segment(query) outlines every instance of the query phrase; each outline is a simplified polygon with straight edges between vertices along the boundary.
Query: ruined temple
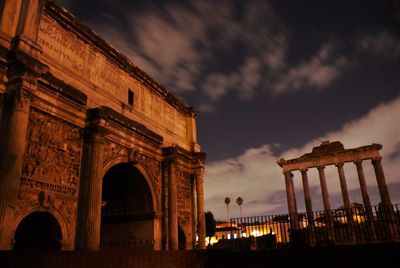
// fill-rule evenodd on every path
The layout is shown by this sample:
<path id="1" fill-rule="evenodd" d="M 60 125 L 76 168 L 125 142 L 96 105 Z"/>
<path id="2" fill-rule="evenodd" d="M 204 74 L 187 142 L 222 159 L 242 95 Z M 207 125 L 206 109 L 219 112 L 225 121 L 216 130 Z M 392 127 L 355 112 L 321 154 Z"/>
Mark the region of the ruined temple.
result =
<path id="1" fill-rule="evenodd" d="M 204 248 L 205 228 L 204 220 L 203 179 L 205 155 L 200 149 L 196 135 L 196 112 L 185 104 L 77 19 L 69 12 L 52 1 L 40 0 L 4 0 L 0 6 L 0 195 L 0 250 L 8 249 L 51 248 L 66 250 L 82 249 L 93 250 L 112 248 L 123 248 L 165 250 Z"/>

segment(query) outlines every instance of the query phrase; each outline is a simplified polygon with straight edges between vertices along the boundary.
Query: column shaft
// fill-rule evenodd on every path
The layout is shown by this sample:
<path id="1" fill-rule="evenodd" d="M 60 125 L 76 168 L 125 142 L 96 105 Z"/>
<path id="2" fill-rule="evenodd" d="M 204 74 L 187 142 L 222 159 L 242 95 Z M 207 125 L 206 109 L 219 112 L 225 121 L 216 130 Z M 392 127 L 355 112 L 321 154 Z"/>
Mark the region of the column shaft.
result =
<path id="1" fill-rule="evenodd" d="M 301 169 L 303 188 L 305 201 L 307 216 L 308 224 L 309 226 L 313 226 L 313 221 L 312 202 L 311 197 L 308 180 L 307 169 Z"/>
<path id="2" fill-rule="evenodd" d="M 374 217 L 369 197 L 366 183 L 363 169 L 362 165 L 362 161 L 355 161 L 354 163 L 356 164 L 358 177 L 359 179 L 360 187 L 362 195 L 363 201 L 367 216 L 369 230 L 371 237 L 372 241 L 376 239 L 376 233 L 374 223 Z"/>
<path id="3" fill-rule="evenodd" d="M 370 200 L 367 187 L 364 173 L 362 165 L 362 161 L 355 161 L 354 163 L 356 164 L 360 187 L 362 195 L 364 206 L 366 208 L 370 208 L 371 206 Z"/>
<path id="4" fill-rule="evenodd" d="M 92 133 L 84 148 L 84 153 L 83 157 L 84 161 L 83 166 L 83 173 L 80 190 L 80 200 L 79 205 L 80 209 L 79 214 L 79 223 L 77 227 L 77 245 L 78 249 L 95 250 L 99 250 L 100 246 L 101 209 L 102 201 L 102 187 L 103 157 L 104 135 L 103 133 Z"/>
<path id="5" fill-rule="evenodd" d="M 169 176 L 168 185 L 169 192 L 168 193 L 168 215 L 169 219 L 168 223 L 169 231 L 169 250 L 179 250 L 178 237 L 178 227 L 177 204 L 177 190 L 176 173 L 176 169 L 174 164 L 170 163 L 169 168 L 169 173 L 168 171 Z"/>
<path id="6" fill-rule="evenodd" d="M 196 191 L 197 193 L 196 186 L 196 179 L 195 175 L 192 175 L 191 178 L 191 202 L 192 222 L 192 248 L 195 249 L 196 243 L 196 234 L 197 216 L 197 204 L 196 200 L 197 196 Z"/>
<path id="7" fill-rule="evenodd" d="M 328 212 L 331 208 L 330 207 L 329 195 L 327 187 L 325 175 L 324 170 L 325 167 L 323 166 L 319 166 L 321 167 L 318 167 L 319 176 L 321 189 L 323 200 L 324 209 Z"/>
<path id="8" fill-rule="evenodd" d="M 290 220 L 290 225 L 292 229 L 296 229 L 297 225 L 297 211 L 296 207 L 295 194 L 292 179 L 293 174 L 289 171 L 285 172 L 284 171 L 286 190 L 287 200 L 288 204 L 288 208 Z"/>
<path id="9" fill-rule="evenodd" d="M 165 163 L 163 164 L 162 185 L 162 208 L 163 212 L 162 223 L 162 240 L 163 250 L 168 250 L 169 248 L 169 227 L 168 223 L 169 219 L 168 208 L 168 193 L 169 189 L 168 186 L 169 168 L 169 164 Z"/>
<path id="10" fill-rule="evenodd" d="M 202 169 L 196 173 L 196 180 L 197 186 L 196 184 L 197 192 L 197 217 L 198 223 L 199 241 L 199 245 L 200 249 L 204 249 L 206 248 L 205 243 L 206 232 L 205 225 L 204 202 L 203 179 L 203 169 Z"/>
<path id="11" fill-rule="evenodd" d="M 10 210 L 10 206 L 14 206 L 17 198 L 21 173 L 22 172 L 23 156 L 25 151 L 27 131 L 31 98 L 30 93 L 23 89 L 19 89 L 9 96 L 12 98 L 10 110 L 4 119 L 4 124 L 2 129 L 1 152 L 2 155 L 0 163 L 0 249 L 9 249 L 11 246 L 10 241 L 11 237 L 8 237 L 8 220 L 12 220 L 11 218 L 12 214 Z"/>
<path id="12" fill-rule="evenodd" d="M 378 159 L 373 159 L 372 162 L 374 169 L 376 177 L 380 195 L 382 203 L 385 205 L 391 206 L 392 205 L 391 200 L 386 182 L 383 170 L 381 163 L 381 158 L 376 158 Z"/>
<path id="13" fill-rule="evenodd" d="M 338 170 L 339 177 L 341 189 L 343 201 L 345 209 L 350 209 L 351 207 L 349 196 L 347 188 L 346 180 L 343 166 L 345 165 L 342 163 L 340 163 L 336 165 L 336 166 Z"/>

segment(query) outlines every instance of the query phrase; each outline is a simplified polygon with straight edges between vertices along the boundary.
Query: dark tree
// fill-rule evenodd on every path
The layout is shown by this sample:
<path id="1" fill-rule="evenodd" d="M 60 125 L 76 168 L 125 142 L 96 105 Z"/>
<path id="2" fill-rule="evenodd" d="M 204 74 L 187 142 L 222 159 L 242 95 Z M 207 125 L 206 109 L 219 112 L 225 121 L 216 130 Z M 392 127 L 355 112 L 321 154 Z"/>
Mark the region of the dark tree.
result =
<path id="1" fill-rule="evenodd" d="M 211 238 L 211 237 L 215 235 L 216 229 L 216 220 L 215 220 L 213 215 L 212 212 L 208 211 L 206 213 L 205 211 L 205 216 L 206 232 L 206 236 Z"/>

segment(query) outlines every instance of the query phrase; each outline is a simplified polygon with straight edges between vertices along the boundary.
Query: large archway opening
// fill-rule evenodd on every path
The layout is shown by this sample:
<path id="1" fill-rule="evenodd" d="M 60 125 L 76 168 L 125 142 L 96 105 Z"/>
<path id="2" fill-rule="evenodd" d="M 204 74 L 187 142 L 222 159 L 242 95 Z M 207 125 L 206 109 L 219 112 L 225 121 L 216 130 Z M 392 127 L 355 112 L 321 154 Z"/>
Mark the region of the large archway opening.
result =
<path id="1" fill-rule="evenodd" d="M 114 166 L 104 175 L 103 182 L 102 199 L 103 203 L 102 211 L 101 234 L 101 248 L 130 248 L 153 249 L 154 245 L 154 214 L 152 195 L 149 187 L 145 178 L 137 168 L 130 164 L 119 164 Z"/>
<path id="2" fill-rule="evenodd" d="M 23 219 L 17 228 L 14 237 L 15 243 L 13 248 L 16 250 L 25 249 L 49 249 L 60 250 L 62 245 L 61 246 L 62 235 L 61 228 L 57 220 L 48 212 L 34 212 Z"/>

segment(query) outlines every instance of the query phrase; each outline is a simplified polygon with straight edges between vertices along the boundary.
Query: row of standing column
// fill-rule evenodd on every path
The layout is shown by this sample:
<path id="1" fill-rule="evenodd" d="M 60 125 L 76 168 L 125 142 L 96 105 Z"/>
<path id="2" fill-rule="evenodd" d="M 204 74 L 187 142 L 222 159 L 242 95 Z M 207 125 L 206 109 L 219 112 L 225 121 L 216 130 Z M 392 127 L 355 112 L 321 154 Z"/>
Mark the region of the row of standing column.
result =
<path id="1" fill-rule="evenodd" d="M 381 162 L 381 157 L 372 159 L 372 163 L 375 173 L 382 204 L 389 206 L 391 205 L 391 201 L 384 174 Z M 285 179 L 287 197 L 289 214 L 293 219 L 297 214 L 297 208 L 295 192 L 293 185 L 293 176 L 290 170 L 284 173 Z M 301 169 L 303 187 L 307 216 L 310 225 L 313 217 L 312 208 L 312 203 L 308 180 L 307 169 Z M 371 206 L 361 160 L 355 161 L 354 162 L 356 166 L 364 205 L 365 208 L 370 208 Z M 328 191 L 325 174 L 324 170 L 325 166 L 318 166 L 318 170 L 321 190 L 323 201 L 324 210 L 327 211 L 331 210 Z M 351 208 L 351 205 L 347 188 L 346 180 L 343 167 L 343 163 L 336 164 L 338 171 L 344 207 L 347 209 Z"/>

